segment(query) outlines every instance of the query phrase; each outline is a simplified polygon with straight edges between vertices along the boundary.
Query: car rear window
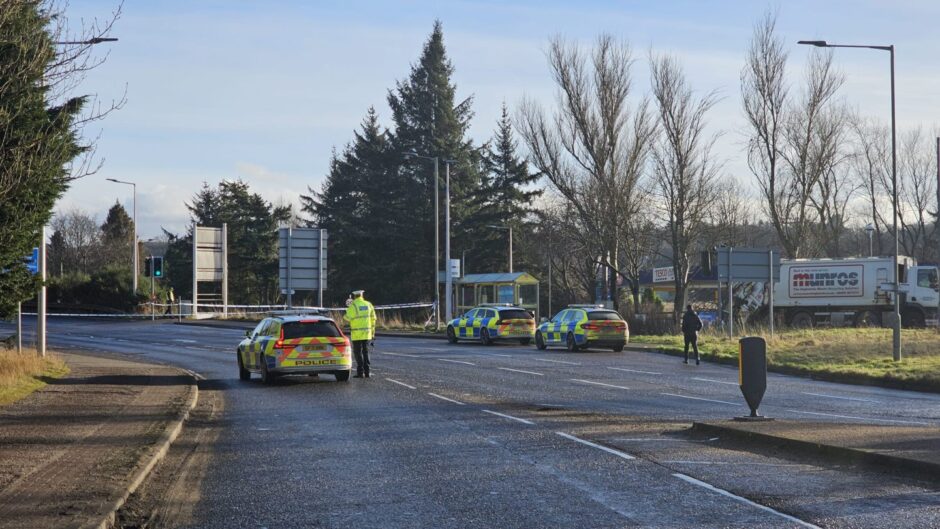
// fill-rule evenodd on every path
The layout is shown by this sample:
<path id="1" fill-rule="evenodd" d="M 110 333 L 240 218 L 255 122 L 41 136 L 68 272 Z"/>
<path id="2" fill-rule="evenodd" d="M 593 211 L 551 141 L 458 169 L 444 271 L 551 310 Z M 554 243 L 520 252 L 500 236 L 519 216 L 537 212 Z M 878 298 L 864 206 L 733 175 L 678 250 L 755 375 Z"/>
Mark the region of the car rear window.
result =
<path id="1" fill-rule="evenodd" d="M 525 310 L 517 309 L 513 309 L 509 310 L 503 310 L 499 311 L 499 317 L 504 320 L 511 319 L 533 319 L 532 315 Z"/>
<path id="2" fill-rule="evenodd" d="M 588 320 L 604 320 L 608 321 L 613 320 L 622 320 L 622 318 L 617 312 L 613 311 L 593 311 L 588 313 Z"/>
<path id="3" fill-rule="evenodd" d="M 341 336 L 340 332 L 336 325 L 331 321 L 316 321 L 314 322 L 287 322 L 282 326 L 284 339 L 293 339 L 311 337 L 337 337 Z"/>

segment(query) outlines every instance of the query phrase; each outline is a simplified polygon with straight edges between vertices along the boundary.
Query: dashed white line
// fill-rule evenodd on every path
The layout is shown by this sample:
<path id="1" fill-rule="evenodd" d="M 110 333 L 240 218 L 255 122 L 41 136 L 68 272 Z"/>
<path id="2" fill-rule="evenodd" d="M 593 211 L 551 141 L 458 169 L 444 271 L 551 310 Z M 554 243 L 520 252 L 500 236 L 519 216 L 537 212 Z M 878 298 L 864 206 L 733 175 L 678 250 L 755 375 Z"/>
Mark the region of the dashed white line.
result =
<path id="1" fill-rule="evenodd" d="M 704 401 L 718 403 L 735 406 L 738 406 L 739 404 L 729 402 L 720 400 L 710 399 L 683 395 L 670 393 L 661 393 L 662 395 L 675 397 L 694 400 Z"/>
<path id="2" fill-rule="evenodd" d="M 756 508 L 783 518 L 809 529 L 821 529 L 819 526 L 809 523 L 766 506 L 754 502 L 745 498 L 686 475 L 676 472 L 673 476 L 694 485 L 698 486 Z"/>
<path id="3" fill-rule="evenodd" d="M 573 381 L 582 383 L 614 388 L 628 390 L 630 389 L 627 387 L 616 385 L 603 383 L 580 379 L 570 379 Z"/>
<path id="4" fill-rule="evenodd" d="M 738 386 L 739 384 L 734 382 L 730 382 L 704 378 L 693 377 L 692 380 L 722 384 L 729 385 Z"/>
<path id="5" fill-rule="evenodd" d="M 539 361 L 555 363 L 578 366 L 582 365 L 581 363 L 555 360 L 532 357 L 530 358 L 537 361 Z"/>
<path id="6" fill-rule="evenodd" d="M 484 355 L 491 356 L 495 356 L 509 358 L 515 358 L 511 355 L 502 354 L 494 353 L 483 353 Z"/>
<path id="7" fill-rule="evenodd" d="M 386 380 L 413 390 L 418 389 L 415 387 L 410 385 L 391 378 L 386 378 Z"/>
<path id="8" fill-rule="evenodd" d="M 419 355 L 414 355 L 401 353 L 391 352 L 382 352 L 382 354 L 398 356 L 414 358 L 423 358 Z"/>
<path id="9" fill-rule="evenodd" d="M 429 391 L 428 395 L 432 396 L 439 399 L 459 405 L 465 405 L 465 403 L 452 399 L 445 397 L 435 393 L 430 393 Z"/>
<path id="10" fill-rule="evenodd" d="M 498 369 L 506 371 L 516 372 L 521 373 L 535 375 L 540 376 L 544 376 L 544 374 L 532 371 L 508 368 L 503 367 L 499 367 Z"/>
<path id="11" fill-rule="evenodd" d="M 473 366 L 476 366 L 477 364 L 465 361 L 447 359 L 439 358 L 437 360 L 441 361 L 446 362 L 461 364 Z"/>
<path id="12" fill-rule="evenodd" d="M 486 413 L 501 417 L 529 425 L 534 425 L 534 422 L 524 419 L 508 415 L 493 411 L 484 409 L 482 411 Z"/>
<path id="13" fill-rule="evenodd" d="M 657 375 L 663 374 L 659 372 L 654 372 L 639 370 L 623 368 L 615 367 L 608 367 L 608 369 L 627 372 L 646 374 Z"/>
<path id="14" fill-rule="evenodd" d="M 800 392 L 805 395 L 821 397 L 852 401 L 863 402 L 877 403 L 878 401 L 873 399 L 857 398 L 815 393 L 807 392 Z"/>
<path id="15" fill-rule="evenodd" d="M 819 416 L 824 416 L 838 418 L 869 421 L 892 423 L 923 425 L 931 425 L 928 422 L 914 421 L 896 420 L 882 419 L 867 417 L 850 416 L 817 412 L 804 411 L 792 409 L 788 409 L 789 412 L 801 414 L 807 414 Z"/>
<path id="16" fill-rule="evenodd" d="M 594 443 L 563 432 L 554 432 L 558 435 L 567 439 L 595 448 L 622 458 L 628 460 L 636 459 L 634 457 L 624 452 Z"/>

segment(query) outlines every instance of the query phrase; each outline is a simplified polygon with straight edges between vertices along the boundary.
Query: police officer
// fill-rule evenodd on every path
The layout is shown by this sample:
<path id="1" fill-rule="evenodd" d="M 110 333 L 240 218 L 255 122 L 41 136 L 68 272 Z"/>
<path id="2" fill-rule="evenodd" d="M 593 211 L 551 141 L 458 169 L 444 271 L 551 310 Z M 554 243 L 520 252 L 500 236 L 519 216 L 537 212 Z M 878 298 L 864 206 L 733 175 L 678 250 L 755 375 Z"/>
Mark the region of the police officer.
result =
<path id="1" fill-rule="evenodd" d="M 356 362 L 356 374 L 354 378 L 370 378 L 370 367 L 369 350 L 370 342 L 374 340 L 376 316 L 373 305 L 363 298 L 364 290 L 352 291 L 352 300 L 347 307 L 344 319 L 349 322 L 351 330 L 351 339 Z"/>
<path id="2" fill-rule="evenodd" d="M 686 311 L 683 316 L 681 329 L 684 336 L 684 348 L 685 356 L 684 363 L 689 364 L 689 346 L 692 345 L 695 355 L 696 366 L 700 364 L 700 358 L 697 343 L 698 337 L 698 333 L 703 327 L 702 321 L 698 315 L 693 309 L 691 304 L 689 304 Z"/>

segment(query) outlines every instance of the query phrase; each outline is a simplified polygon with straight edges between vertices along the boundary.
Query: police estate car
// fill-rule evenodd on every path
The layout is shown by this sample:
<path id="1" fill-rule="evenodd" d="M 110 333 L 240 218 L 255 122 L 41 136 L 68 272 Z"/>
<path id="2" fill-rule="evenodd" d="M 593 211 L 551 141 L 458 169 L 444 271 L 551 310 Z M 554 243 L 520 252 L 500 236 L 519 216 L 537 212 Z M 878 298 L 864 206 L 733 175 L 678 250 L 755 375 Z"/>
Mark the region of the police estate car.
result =
<path id="1" fill-rule="evenodd" d="M 616 311 L 607 309 L 600 305 L 571 305 L 559 312 L 550 321 L 544 321 L 538 326 L 535 336 L 537 349 L 545 349 L 550 345 L 564 345 L 572 352 L 593 346 L 610 348 L 616 352 L 621 352 L 630 337 L 627 323 Z"/>
<path id="2" fill-rule="evenodd" d="M 488 346 L 497 340 L 517 339 L 523 346 L 530 343 L 535 331 L 535 321 L 533 315 L 519 306 L 508 304 L 480 305 L 447 323 L 447 336 L 450 343 L 457 343 L 459 339 L 475 339 L 480 341 Z"/>
<path id="3" fill-rule="evenodd" d="M 351 345 L 332 318 L 311 315 L 272 316 L 260 322 L 253 331 L 248 331 L 238 346 L 236 355 L 240 380 L 249 380 L 252 373 L 260 373 L 263 383 L 269 383 L 281 375 L 326 373 L 335 375 L 337 381 L 348 381 L 351 368 Z"/>

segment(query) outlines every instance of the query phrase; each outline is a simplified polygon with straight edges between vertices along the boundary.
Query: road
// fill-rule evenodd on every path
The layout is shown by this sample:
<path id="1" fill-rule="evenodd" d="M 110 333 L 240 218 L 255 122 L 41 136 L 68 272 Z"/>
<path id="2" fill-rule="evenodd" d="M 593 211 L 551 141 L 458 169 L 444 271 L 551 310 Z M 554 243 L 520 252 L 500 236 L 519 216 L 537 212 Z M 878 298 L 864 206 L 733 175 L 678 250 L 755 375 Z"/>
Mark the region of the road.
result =
<path id="1" fill-rule="evenodd" d="M 167 322 L 49 320 L 49 347 L 114 352 L 185 367 L 206 377 L 206 385 L 223 393 L 225 404 L 208 471 L 195 492 L 191 527 L 373 527 L 377 528 L 716 527 L 776 528 L 781 527 L 940 527 L 940 494 L 933 484 L 817 460 L 794 460 L 793 456 L 685 433 L 692 420 L 723 419 L 748 412 L 737 386 L 735 368 L 707 364 L 686 366 L 674 357 L 642 352 L 579 352 L 508 345 L 449 344 L 427 339 L 379 338 L 373 361 L 373 378 L 337 383 L 329 376 L 287 379 L 271 387 L 237 380 L 233 353 L 242 331 L 177 325 Z M 773 417 L 819 419 L 876 424 L 940 425 L 940 396 L 771 375 L 761 412 Z"/>

